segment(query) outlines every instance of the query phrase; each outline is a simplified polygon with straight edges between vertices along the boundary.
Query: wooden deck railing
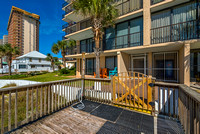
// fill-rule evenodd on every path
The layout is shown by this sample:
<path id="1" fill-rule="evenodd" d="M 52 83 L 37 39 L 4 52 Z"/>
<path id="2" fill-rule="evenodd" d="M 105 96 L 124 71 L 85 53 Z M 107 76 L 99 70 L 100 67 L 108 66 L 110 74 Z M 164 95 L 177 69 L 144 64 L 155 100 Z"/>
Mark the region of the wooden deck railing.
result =
<path id="1" fill-rule="evenodd" d="M 0 124 L 1 129 L 1 133 L 7 132 L 38 119 L 55 112 L 72 104 L 78 102 L 81 94 L 81 90 L 83 87 L 83 97 L 86 99 L 102 103 L 110 104 L 114 104 L 114 93 L 113 86 L 116 86 L 116 84 L 113 85 L 114 82 L 108 79 L 102 79 L 87 78 L 83 79 L 74 79 L 59 81 L 17 87 L 7 88 L 0 90 L 0 106 L 1 110 L 0 115 L 1 119 Z M 188 87 L 184 85 L 177 84 L 165 83 L 156 82 L 155 84 L 147 83 L 148 86 L 156 86 L 150 89 L 152 96 L 152 101 L 156 100 L 155 101 L 155 112 L 159 115 L 165 115 L 171 117 L 180 121 L 184 128 L 187 134 L 199 134 L 200 128 L 200 95 Z M 144 92 L 137 94 L 139 98 L 144 99 L 141 96 Z M 121 84 L 125 86 L 124 89 L 129 89 L 123 84 Z M 131 86 L 130 83 L 127 85 Z M 133 78 L 129 80 L 133 80 Z"/>
<path id="2" fill-rule="evenodd" d="M 1 89 L 0 92 L 0 102 L 1 112 L 0 114 L 1 120 L 0 124 L 1 128 L 1 133 L 7 132 L 27 123 L 34 121 L 40 118 L 50 114 L 67 106 L 73 103 L 78 101 L 78 95 L 80 91 L 81 87 L 81 79 L 70 79 L 72 80 L 68 80 L 52 82 L 23 86 L 9 88 Z"/>
<path id="3" fill-rule="evenodd" d="M 185 85 L 181 84 L 164 83 L 160 83 L 156 82 L 156 89 L 158 89 L 158 96 L 157 100 L 158 106 L 157 112 L 161 115 L 165 115 L 178 119 L 181 123 L 182 124 L 186 134 L 199 134 L 200 132 L 200 94 L 195 91 L 189 87 Z"/>
<path id="4" fill-rule="evenodd" d="M 87 78 L 86 80 L 85 78 L 85 83 L 84 96 L 86 99 L 98 102 L 105 103 L 111 103 L 112 99 L 112 93 L 111 80 L 107 79 L 101 79 Z"/>

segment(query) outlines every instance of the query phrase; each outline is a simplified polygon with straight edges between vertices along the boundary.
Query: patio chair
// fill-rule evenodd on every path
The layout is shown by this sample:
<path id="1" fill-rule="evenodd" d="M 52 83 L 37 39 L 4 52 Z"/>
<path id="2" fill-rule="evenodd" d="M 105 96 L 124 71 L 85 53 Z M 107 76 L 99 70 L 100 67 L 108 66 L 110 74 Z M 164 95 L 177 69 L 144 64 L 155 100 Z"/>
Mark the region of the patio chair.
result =
<path id="1" fill-rule="evenodd" d="M 115 67 L 114 70 L 110 71 L 109 72 L 109 79 L 111 79 L 111 75 L 112 76 L 116 75 L 117 77 L 117 67 Z"/>
<path id="2" fill-rule="evenodd" d="M 100 71 L 100 78 L 104 77 L 103 76 L 102 73 L 102 69 L 98 70 Z M 96 78 L 96 73 L 94 71 L 94 78 Z"/>
<path id="3" fill-rule="evenodd" d="M 102 76 L 103 78 L 107 78 L 107 74 L 108 76 L 107 72 L 107 68 L 103 68 L 105 69 L 102 69 Z"/>

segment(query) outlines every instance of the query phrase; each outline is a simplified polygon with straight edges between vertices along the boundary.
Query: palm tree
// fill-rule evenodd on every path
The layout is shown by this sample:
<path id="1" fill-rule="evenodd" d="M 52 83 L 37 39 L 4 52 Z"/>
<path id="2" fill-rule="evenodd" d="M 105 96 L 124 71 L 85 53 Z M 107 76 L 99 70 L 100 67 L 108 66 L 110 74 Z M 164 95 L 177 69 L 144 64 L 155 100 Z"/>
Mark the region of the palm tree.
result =
<path id="1" fill-rule="evenodd" d="M 0 54 L 1 66 L 3 69 L 3 61 L 4 51 L 3 46 L 4 45 L 0 44 Z"/>
<path id="2" fill-rule="evenodd" d="M 10 44 L 5 44 L 2 49 L 2 52 L 4 56 L 6 56 L 7 61 L 9 68 L 9 75 L 11 75 L 12 74 L 11 69 L 12 59 L 16 56 L 20 54 L 19 48 L 17 47 L 12 47 L 12 45 Z"/>
<path id="3" fill-rule="evenodd" d="M 55 63 L 58 62 L 58 58 L 57 57 L 53 57 L 50 53 L 48 53 L 46 59 L 46 60 L 51 62 L 51 66 L 53 70 L 54 72 L 55 70 Z"/>
<path id="4" fill-rule="evenodd" d="M 64 41 L 58 41 L 58 42 L 53 44 L 52 49 L 51 49 L 54 54 L 58 54 L 60 51 L 62 56 L 63 62 L 63 66 L 66 67 L 66 60 L 65 56 L 67 52 L 68 49 L 72 49 L 72 46 L 75 46 L 76 42 L 75 44 L 75 41 L 70 41 L 72 40 L 68 41 L 62 40 Z"/>
<path id="5" fill-rule="evenodd" d="M 94 37 L 95 42 L 95 46 L 94 50 L 96 57 L 96 77 L 99 78 L 100 76 L 99 67 L 100 69 L 100 41 L 102 40 L 103 34 L 103 28 L 107 27 L 108 26 L 114 25 L 114 22 L 118 15 L 118 11 L 115 7 L 114 2 L 114 0 L 77 0 L 73 1 L 73 8 L 74 8 L 76 13 L 80 13 L 85 17 L 90 17 L 91 19 Z"/>

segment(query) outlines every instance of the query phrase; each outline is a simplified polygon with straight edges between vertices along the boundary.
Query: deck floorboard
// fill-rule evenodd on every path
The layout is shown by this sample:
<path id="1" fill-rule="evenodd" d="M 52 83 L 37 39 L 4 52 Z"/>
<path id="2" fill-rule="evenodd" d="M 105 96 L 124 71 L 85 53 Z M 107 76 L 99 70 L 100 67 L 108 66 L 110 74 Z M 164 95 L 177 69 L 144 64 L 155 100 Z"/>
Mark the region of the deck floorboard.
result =
<path id="1" fill-rule="evenodd" d="M 11 133 L 18 134 L 96 134 L 94 133 L 103 134 L 122 134 L 120 133 L 127 134 L 142 134 L 140 133 L 148 134 L 153 134 L 155 131 L 159 134 L 180 134 L 184 133 L 179 123 L 175 121 L 161 118 L 155 118 L 152 116 L 144 114 L 115 107 L 90 101 L 84 100 L 85 108 L 82 110 L 73 109 L 72 107 L 68 107 L 42 119 L 35 122 L 13 132 Z M 156 124 L 155 122 L 156 119 Z"/>

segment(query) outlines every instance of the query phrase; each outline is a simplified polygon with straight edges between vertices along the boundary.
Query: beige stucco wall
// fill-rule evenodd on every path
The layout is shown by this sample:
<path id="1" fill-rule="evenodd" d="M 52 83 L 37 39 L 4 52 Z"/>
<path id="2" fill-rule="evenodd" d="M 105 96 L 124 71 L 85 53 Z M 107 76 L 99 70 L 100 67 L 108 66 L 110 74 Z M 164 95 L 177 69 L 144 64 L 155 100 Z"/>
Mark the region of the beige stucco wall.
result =
<path id="1" fill-rule="evenodd" d="M 184 44 L 184 45 L 179 51 L 179 75 L 180 83 L 183 84 L 190 86 L 190 44 Z"/>
<path id="2" fill-rule="evenodd" d="M 37 45 L 36 38 L 37 38 L 36 33 L 36 20 L 33 19 L 26 16 L 23 16 L 24 24 L 24 33 L 23 31 L 24 39 L 24 54 L 28 53 L 32 51 L 35 51 L 36 49 L 36 43 Z"/>
<path id="3" fill-rule="evenodd" d="M 150 38 L 151 34 L 149 33 L 151 33 L 150 28 L 151 30 L 151 17 L 150 4 L 150 0 L 144 0 L 143 3 L 143 41 L 144 45 L 150 45 L 151 43 Z"/>
<path id="4" fill-rule="evenodd" d="M 130 55 L 122 52 L 118 52 L 117 58 L 118 62 L 118 73 L 127 72 L 129 71 L 130 65 Z"/>

